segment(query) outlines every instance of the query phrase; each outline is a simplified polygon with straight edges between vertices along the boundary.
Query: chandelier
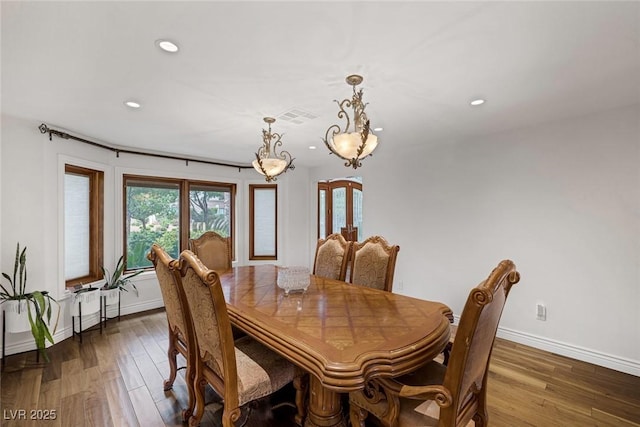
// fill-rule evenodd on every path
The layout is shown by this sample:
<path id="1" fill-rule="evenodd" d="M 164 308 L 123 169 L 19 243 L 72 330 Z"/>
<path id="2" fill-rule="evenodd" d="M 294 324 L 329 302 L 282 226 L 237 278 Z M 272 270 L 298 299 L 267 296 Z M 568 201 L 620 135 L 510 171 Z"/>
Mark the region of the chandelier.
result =
<path id="1" fill-rule="evenodd" d="M 323 140 L 329 151 L 346 161 L 345 166 L 347 167 L 351 166 L 355 169 L 361 166 L 361 160 L 372 154 L 378 143 L 377 136 L 370 132 L 370 123 L 364 110 L 367 104 L 362 103 L 363 89 L 356 91 L 356 86 L 363 82 L 363 77 L 359 75 L 351 75 L 346 78 L 346 82 L 353 87 L 353 94 L 351 99 L 347 98 L 341 101 L 335 100 L 339 107 L 338 118 L 342 118 L 346 119 L 346 124 L 343 130 L 336 123 L 328 128 Z M 352 122 L 345 108 L 353 108 L 353 129 L 349 130 Z"/>
<path id="2" fill-rule="evenodd" d="M 262 120 L 268 124 L 268 130 L 262 129 L 263 139 L 263 144 L 255 155 L 257 159 L 252 162 L 254 169 L 264 176 L 267 182 L 276 181 L 276 177 L 290 169 L 294 170 L 293 159 L 288 151 L 279 151 L 275 150 L 282 145 L 281 135 L 277 133 L 272 133 L 271 128 L 271 124 L 277 120 L 271 117 L 266 117 Z"/>

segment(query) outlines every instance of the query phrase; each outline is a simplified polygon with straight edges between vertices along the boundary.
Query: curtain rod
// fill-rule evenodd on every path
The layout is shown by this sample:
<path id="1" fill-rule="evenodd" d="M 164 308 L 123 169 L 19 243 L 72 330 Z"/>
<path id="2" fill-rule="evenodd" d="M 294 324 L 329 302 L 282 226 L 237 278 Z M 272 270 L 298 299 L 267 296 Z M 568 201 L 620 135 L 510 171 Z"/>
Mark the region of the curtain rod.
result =
<path id="1" fill-rule="evenodd" d="M 212 165 L 237 168 L 240 173 L 240 169 L 253 169 L 253 166 L 247 165 L 239 165 L 221 162 L 197 159 L 165 154 L 160 154 L 124 149 L 116 148 L 106 145 L 68 134 L 68 133 L 49 128 L 44 122 L 38 128 L 42 134 L 49 133 L 49 140 L 51 141 L 53 135 L 63 139 L 71 139 L 94 146 L 111 151 L 116 153 L 116 157 L 119 157 L 120 153 L 132 154 L 137 155 L 154 157 L 184 161 L 188 167 L 189 162 L 194 162 Z"/>

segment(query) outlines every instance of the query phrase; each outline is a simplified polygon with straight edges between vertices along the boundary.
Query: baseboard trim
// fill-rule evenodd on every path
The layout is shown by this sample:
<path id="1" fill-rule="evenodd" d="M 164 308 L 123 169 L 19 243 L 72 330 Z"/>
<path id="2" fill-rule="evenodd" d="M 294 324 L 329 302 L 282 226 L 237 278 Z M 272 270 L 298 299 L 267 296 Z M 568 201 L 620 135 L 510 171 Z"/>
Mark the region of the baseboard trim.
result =
<path id="1" fill-rule="evenodd" d="M 497 337 L 514 342 L 532 347 L 577 360 L 608 368 L 640 377 L 640 361 L 636 361 L 600 352 L 590 349 L 535 335 L 498 326 Z M 454 323 L 459 324 L 459 316 L 454 316 Z"/>
<path id="2" fill-rule="evenodd" d="M 130 304 L 125 306 L 121 306 L 121 316 L 137 313 L 154 309 L 164 307 L 164 303 L 162 299 L 157 299 L 153 300 L 149 300 L 139 303 Z M 111 317 L 117 314 L 117 306 L 107 306 L 107 313 L 110 318 Z"/>
<path id="3" fill-rule="evenodd" d="M 497 336 L 504 339 L 533 347 L 553 353 L 612 369 L 636 376 L 640 376 L 640 361 L 637 361 L 612 355 L 550 339 L 501 327 L 498 328 Z"/>
<path id="4" fill-rule="evenodd" d="M 164 307 L 163 299 L 147 300 L 141 303 L 130 304 L 126 306 L 121 306 L 121 316 L 132 314 Z M 18 341 L 7 345 L 5 349 L 7 356 L 14 354 L 35 350 L 36 348 L 30 331 L 22 333 L 25 336 Z M 72 331 L 71 321 L 70 319 L 66 327 L 58 329 L 53 336 L 55 344 L 73 336 Z M 93 326 L 98 325 L 99 313 L 83 316 L 83 327 L 85 330 Z M 112 316 L 117 315 L 117 308 L 109 305 L 107 315 Z M 47 349 L 53 345 L 47 342 Z M 16 336 L 19 334 L 10 334 Z"/>

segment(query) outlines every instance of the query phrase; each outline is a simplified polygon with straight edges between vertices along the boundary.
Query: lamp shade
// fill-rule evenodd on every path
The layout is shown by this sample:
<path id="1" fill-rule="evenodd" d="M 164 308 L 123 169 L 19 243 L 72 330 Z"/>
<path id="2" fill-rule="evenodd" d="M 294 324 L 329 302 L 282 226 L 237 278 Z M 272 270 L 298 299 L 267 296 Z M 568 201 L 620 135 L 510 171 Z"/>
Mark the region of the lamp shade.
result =
<path id="1" fill-rule="evenodd" d="M 361 154 L 358 157 L 358 150 L 362 143 L 361 133 L 356 132 L 349 133 L 341 133 L 333 136 L 332 141 L 333 147 L 338 154 L 344 158 L 349 159 L 361 159 L 371 154 L 378 144 L 377 138 L 374 134 L 370 133 L 368 135 L 365 146 Z"/>
<path id="2" fill-rule="evenodd" d="M 265 158 L 261 159 L 262 167 L 266 173 L 264 173 L 259 164 L 257 159 L 252 162 L 254 169 L 263 175 L 268 176 L 274 177 L 280 174 L 284 171 L 287 166 L 287 161 L 281 159 L 271 158 Z"/>

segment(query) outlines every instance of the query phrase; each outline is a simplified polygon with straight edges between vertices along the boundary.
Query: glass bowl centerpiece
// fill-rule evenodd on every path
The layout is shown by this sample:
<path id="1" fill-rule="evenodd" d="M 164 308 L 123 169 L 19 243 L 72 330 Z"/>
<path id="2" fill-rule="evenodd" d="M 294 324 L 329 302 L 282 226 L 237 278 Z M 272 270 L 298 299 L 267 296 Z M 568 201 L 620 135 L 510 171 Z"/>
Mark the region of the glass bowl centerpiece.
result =
<path id="1" fill-rule="evenodd" d="M 287 295 L 292 292 L 305 292 L 310 283 L 310 272 L 309 268 L 300 266 L 294 266 L 292 267 L 278 267 L 277 282 L 278 287 L 284 290 L 286 296 Z"/>

